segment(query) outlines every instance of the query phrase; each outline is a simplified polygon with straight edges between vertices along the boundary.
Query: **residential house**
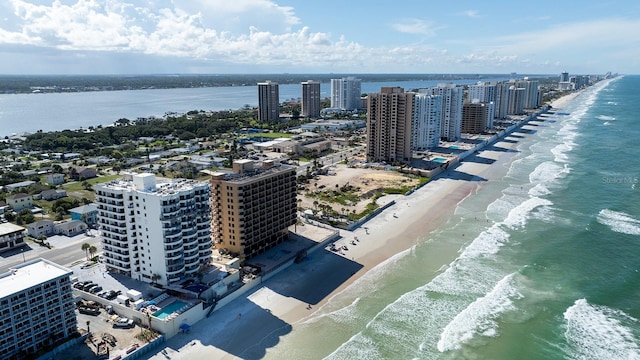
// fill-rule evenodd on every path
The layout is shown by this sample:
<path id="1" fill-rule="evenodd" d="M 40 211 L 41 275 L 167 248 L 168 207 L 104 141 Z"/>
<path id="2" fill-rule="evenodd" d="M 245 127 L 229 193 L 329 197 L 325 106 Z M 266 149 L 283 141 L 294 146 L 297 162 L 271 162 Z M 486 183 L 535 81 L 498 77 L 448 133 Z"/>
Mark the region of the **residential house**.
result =
<path id="1" fill-rule="evenodd" d="M 78 181 L 81 180 L 89 179 L 94 178 L 97 176 L 97 172 L 96 168 L 86 167 L 70 167 L 69 170 L 68 176 L 73 179 Z"/>
<path id="2" fill-rule="evenodd" d="M 16 183 L 6 185 L 6 188 L 9 192 L 14 191 L 19 189 L 28 187 L 36 182 L 28 180 L 30 181 L 24 181 Z"/>
<path id="3" fill-rule="evenodd" d="M 55 233 L 54 227 L 54 223 L 52 220 L 44 219 L 43 220 L 39 220 L 29 224 L 27 224 L 27 231 L 28 235 L 32 237 L 37 239 L 41 236 L 49 237 Z"/>
<path id="4" fill-rule="evenodd" d="M 53 174 L 49 174 L 45 175 L 45 182 L 50 185 L 59 185 L 64 183 L 65 182 L 64 178 L 64 174 L 58 173 L 51 173 Z"/>
<path id="5" fill-rule="evenodd" d="M 13 195 L 7 196 L 6 200 L 8 205 L 12 208 L 15 213 L 19 212 L 24 209 L 31 209 L 33 206 L 33 200 L 31 195 L 23 193 L 19 193 Z"/>
<path id="6" fill-rule="evenodd" d="M 86 232 L 88 226 L 83 222 L 79 220 L 71 220 L 69 221 L 62 222 L 54 225 L 54 232 L 57 234 L 69 236 L 74 236 Z"/>
<path id="7" fill-rule="evenodd" d="M 47 201 L 56 200 L 63 197 L 66 197 L 67 195 L 66 191 L 64 190 L 48 189 L 49 190 L 45 190 L 40 193 L 42 199 Z"/>
<path id="8" fill-rule="evenodd" d="M 97 204 L 93 203 L 89 204 L 70 209 L 69 211 L 71 215 L 71 220 L 78 220 L 82 221 L 89 226 L 94 226 L 97 222 L 97 217 L 98 213 Z"/>

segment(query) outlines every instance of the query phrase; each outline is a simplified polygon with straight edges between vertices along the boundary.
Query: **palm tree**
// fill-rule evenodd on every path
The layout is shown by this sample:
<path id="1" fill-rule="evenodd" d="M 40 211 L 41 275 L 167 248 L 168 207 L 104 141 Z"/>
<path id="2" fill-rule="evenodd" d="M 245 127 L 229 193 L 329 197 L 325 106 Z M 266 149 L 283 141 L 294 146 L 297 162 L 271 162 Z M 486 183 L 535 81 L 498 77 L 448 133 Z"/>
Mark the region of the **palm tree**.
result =
<path id="1" fill-rule="evenodd" d="M 91 258 L 95 257 L 94 256 L 97 252 L 97 248 L 95 246 L 91 245 L 88 249 L 88 253 L 89 252 Z"/>
<path id="2" fill-rule="evenodd" d="M 161 275 L 154 273 L 153 275 L 152 273 L 151 280 L 152 278 L 152 283 L 156 284 L 155 283 L 161 278 Z"/>
<path id="3" fill-rule="evenodd" d="M 89 249 L 93 246 L 88 243 L 84 243 L 81 245 L 81 249 L 86 252 L 85 253 L 88 261 L 89 257 L 89 253 L 88 255 Z"/>

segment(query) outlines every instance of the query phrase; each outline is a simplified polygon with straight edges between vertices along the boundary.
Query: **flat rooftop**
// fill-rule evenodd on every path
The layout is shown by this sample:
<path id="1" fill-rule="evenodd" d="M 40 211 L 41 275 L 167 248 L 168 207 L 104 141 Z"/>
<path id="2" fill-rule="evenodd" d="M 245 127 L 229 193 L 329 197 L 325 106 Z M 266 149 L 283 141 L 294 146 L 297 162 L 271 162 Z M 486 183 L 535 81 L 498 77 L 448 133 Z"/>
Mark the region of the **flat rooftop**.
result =
<path id="1" fill-rule="evenodd" d="M 3 274 L 0 274 L 0 299 L 20 291 L 54 279 L 64 275 L 71 275 L 72 271 L 62 266 L 56 264 L 45 259 L 35 259 L 15 267 Z"/>
<path id="2" fill-rule="evenodd" d="M 0 224 L 0 236 L 2 236 L 16 232 L 25 230 L 25 228 L 11 223 L 4 223 Z"/>

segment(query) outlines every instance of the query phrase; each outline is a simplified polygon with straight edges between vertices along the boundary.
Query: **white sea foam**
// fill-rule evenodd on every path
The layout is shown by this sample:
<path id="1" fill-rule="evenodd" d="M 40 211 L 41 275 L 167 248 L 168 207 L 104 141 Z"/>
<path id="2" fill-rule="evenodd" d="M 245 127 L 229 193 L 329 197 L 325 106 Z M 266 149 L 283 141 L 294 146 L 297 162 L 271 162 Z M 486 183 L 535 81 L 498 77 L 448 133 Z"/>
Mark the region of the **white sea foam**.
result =
<path id="1" fill-rule="evenodd" d="M 504 196 L 497 199 L 487 206 L 486 214 L 488 218 L 493 219 L 498 219 L 498 221 L 507 217 L 510 211 L 514 207 Z"/>
<path id="2" fill-rule="evenodd" d="M 357 333 L 346 342 L 342 344 L 333 352 L 323 359 L 379 359 L 384 357 L 377 350 L 377 345 L 373 339 L 365 336 L 361 333 Z"/>
<path id="3" fill-rule="evenodd" d="M 616 118 L 612 116 L 603 115 L 599 115 L 595 118 L 605 121 L 611 121 L 616 120 Z"/>
<path id="4" fill-rule="evenodd" d="M 563 166 L 551 161 L 547 161 L 538 165 L 529 175 L 529 180 L 532 184 L 536 184 L 540 183 L 547 184 L 561 177 L 565 176 L 571 171 L 567 164 Z"/>
<path id="5" fill-rule="evenodd" d="M 489 337 L 494 337 L 498 335 L 498 326 L 496 319 L 506 312 L 515 309 L 512 300 L 522 298 L 522 294 L 517 290 L 514 280 L 514 273 L 506 276 L 496 284 L 494 288 L 484 296 L 477 299 L 461 312 L 445 327 L 440 336 L 437 347 L 440 352 L 460 349 L 461 345 L 467 343 L 477 335 Z"/>
<path id="6" fill-rule="evenodd" d="M 460 256 L 461 259 L 470 258 L 476 258 L 496 254 L 499 250 L 509 239 L 509 234 L 500 228 L 499 224 L 494 224 L 493 226 L 479 234 L 462 252 Z"/>
<path id="7" fill-rule="evenodd" d="M 551 193 L 549 189 L 545 186 L 542 184 L 536 184 L 534 187 L 529 190 L 528 194 L 531 196 L 542 196 L 547 195 Z"/>
<path id="8" fill-rule="evenodd" d="M 499 280 L 500 275 L 496 273 L 495 269 L 481 265 L 474 261 L 457 259 L 442 273 L 437 276 L 429 283 L 424 286 L 426 290 L 442 294 L 461 296 L 477 296 L 487 292 L 489 284 L 494 283 Z"/>
<path id="9" fill-rule="evenodd" d="M 602 224 L 610 227 L 612 231 L 620 233 L 628 234 L 633 235 L 640 235 L 640 221 L 623 212 L 618 212 L 607 209 L 602 209 L 599 213 L 597 217 L 597 221 Z"/>
<path id="10" fill-rule="evenodd" d="M 510 228 L 515 229 L 524 226 L 529 215 L 532 211 L 538 207 L 543 206 L 549 206 L 553 204 L 551 201 L 537 197 L 533 197 L 528 199 L 510 211 L 508 216 L 503 223 Z"/>
<path id="11" fill-rule="evenodd" d="M 451 320 L 452 314 L 456 314 L 463 310 L 466 305 L 465 301 L 455 297 L 432 297 L 423 286 L 403 295 L 380 311 L 363 329 L 341 345 L 325 359 L 377 359 L 388 358 L 392 355 L 397 358 L 411 358 L 410 354 L 423 353 L 432 353 L 436 351 L 435 345 L 438 340 L 438 332 L 433 329 L 442 329 Z"/>
<path id="12" fill-rule="evenodd" d="M 571 359 L 605 359 L 636 360 L 640 359 L 640 349 L 638 343 L 631 330 L 624 324 L 637 324 L 637 320 L 620 311 L 608 307 L 589 304 L 585 299 L 579 299 L 565 311 L 564 316 L 566 323 L 565 337 L 571 346 L 569 351 Z"/>
<path id="13" fill-rule="evenodd" d="M 607 104 L 610 105 L 618 105 L 618 103 L 614 101 L 608 101 Z"/>
<path id="14" fill-rule="evenodd" d="M 554 161 L 559 162 L 564 162 L 562 163 L 568 162 L 568 157 L 566 153 L 572 149 L 573 142 L 569 141 L 568 142 L 561 144 L 558 145 L 551 149 L 552 154 L 555 156 Z"/>

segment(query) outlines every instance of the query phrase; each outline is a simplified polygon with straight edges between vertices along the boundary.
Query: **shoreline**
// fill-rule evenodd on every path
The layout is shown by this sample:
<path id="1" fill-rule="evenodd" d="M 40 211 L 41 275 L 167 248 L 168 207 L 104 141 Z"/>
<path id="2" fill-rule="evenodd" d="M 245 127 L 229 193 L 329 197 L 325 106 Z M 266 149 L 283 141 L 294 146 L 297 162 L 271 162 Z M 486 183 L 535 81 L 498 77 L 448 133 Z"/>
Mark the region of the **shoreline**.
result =
<path id="1" fill-rule="evenodd" d="M 295 326 L 319 314 L 331 301 L 372 270 L 415 246 L 448 221 L 460 202 L 480 189 L 483 183 L 503 176 L 504 166 L 509 164 L 517 153 L 514 149 L 517 143 L 505 141 L 511 134 L 506 135 L 437 176 L 426 185 L 409 196 L 398 196 L 396 203 L 359 228 L 353 231 L 340 230 L 341 237 L 335 245 L 347 245 L 349 249 L 341 255 L 322 249 L 310 254 L 310 260 L 293 266 L 244 296 L 227 305 L 223 310 L 193 325 L 190 335 L 179 335 L 165 342 L 165 349 L 172 359 L 183 359 L 209 357 L 228 359 L 233 358 L 261 358 L 278 343 L 280 339 L 293 331 Z M 432 276 L 436 276 L 439 268 L 448 264 L 454 254 L 434 254 L 438 259 L 429 259 L 434 269 Z M 551 103 L 552 109 L 562 108 L 581 92 L 575 92 L 557 99 Z M 354 247 L 350 243 L 356 236 L 359 240 Z M 162 359 L 166 357 L 157 354 L 152 358 Z"/>

